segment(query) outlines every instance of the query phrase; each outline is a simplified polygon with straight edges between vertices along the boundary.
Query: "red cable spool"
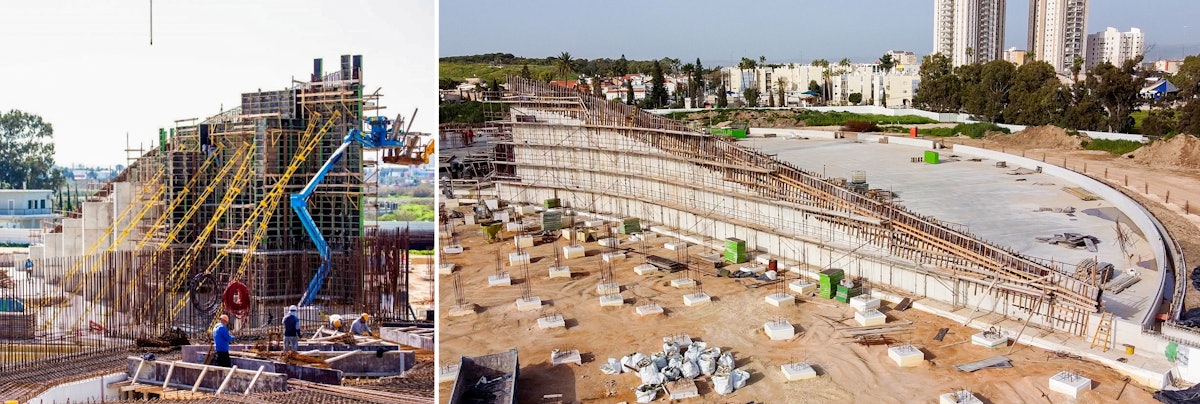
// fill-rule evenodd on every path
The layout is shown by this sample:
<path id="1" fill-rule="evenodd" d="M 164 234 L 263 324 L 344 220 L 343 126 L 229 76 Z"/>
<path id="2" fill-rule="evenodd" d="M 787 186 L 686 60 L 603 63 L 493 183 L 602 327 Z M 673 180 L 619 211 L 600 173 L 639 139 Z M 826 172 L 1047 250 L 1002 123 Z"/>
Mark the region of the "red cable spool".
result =
<path id="1" fill-rule="evenodd" d="M 226 311 L 239 318 L 244 317 L 249 314 L 250 300 L 250 293 L 248 287 L 239 281 L 234 281 L 229 284 L 224 291 L 222 300 Z"/>

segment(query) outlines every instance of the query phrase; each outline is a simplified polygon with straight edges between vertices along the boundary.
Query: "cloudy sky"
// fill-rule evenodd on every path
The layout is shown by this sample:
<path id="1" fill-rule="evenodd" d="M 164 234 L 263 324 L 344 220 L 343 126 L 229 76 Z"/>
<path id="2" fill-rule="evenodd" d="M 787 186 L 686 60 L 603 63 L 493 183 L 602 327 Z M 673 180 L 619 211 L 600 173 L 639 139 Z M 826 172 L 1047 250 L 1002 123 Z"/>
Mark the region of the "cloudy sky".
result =
<path id="1" fill-rule="evenodd" d="M 241 92 L 286 89 L 293 78 L 307 80 L 314 58 L 323 58 L 328 72 L 342 54 L 363 54 L 365 88 L 383 94 L 384 115 L 411 114 L 414 107 L 421 107 L 413 131 L 436 132 L 436 3 L 430 0 L 257 0 L 153 1 L 153 46 L 150 42 L 150 1 L 82 0 L 46 1 L 25 0 L 0 2 L 0 77 L 5 85 L 0 90 L 0 111 L 18 109 L 43 116 L 53 125 L 58 163 L 107 166 L 126 163 L 124 148 L 127 132 L 133 146 L 150 147 L 160 127 L 172 127 L 177 119 L 202 118 L 239 104 Z"/>

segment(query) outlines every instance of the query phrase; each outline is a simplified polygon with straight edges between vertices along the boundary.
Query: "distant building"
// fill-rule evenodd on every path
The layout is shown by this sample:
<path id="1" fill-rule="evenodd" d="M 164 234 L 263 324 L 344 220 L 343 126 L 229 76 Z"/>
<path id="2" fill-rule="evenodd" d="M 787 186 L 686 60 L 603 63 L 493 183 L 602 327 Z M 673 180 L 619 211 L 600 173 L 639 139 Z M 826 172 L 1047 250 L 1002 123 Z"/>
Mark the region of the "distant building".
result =
<path id="1" fill-rule="evenodd" d="M 811 99 L 802 94 L 808 90 L 809 83 L 814 81 L 823 87 L 829 85 L 828 103 L 834 105 L 849 105 L 849 95 L 855 93 L 863 94 L 861 105 L 872 105 L 894 107 L 899 107 L 911 105 L 913 90 L 919 78 L 917 66 L 894 69 L 890 72 L 878 71 L 876 64 L 831 65 L 828 69 L 819 66 L 791 64 L 777 67 L 760 67 L 753 69 L 725 68 L 723 71 L 727 78 L 728 88 L 735 96 L 742 94 L 745 89 L 756 86 L 760 88 L 760 95 L 765 102 L 768 87 L 772 92 L 783 90 L 788 106 L 806 106 Z M 784 81 L 784 88 L 780 89 L 777 82 L 781 77 Z M 828 73 L 828 84 L 824 79 Z M 758 105 L 767 105 L 764 101 Z"/>
<path id="2" fill-rule="evenodd" d="M 890 50 L 887 54 L 891 55 L 895 68 L 900 68 L 900 69 L 912 67 L 919 67 L 921 61 L 919 57 L 913 52 L 908 51 Z"/>
<path id="3" fill-rule="evenodd" d="M 934 0 L 934 44 L 933 53 L 941 53 L 950 58 L 953 66 L 996 60 L 1002 57 L 1005 17 L 1005 0 Z"/>
<path id="4" fill-rule="evenodd" d="M 1068 70 L 1076 57 L 1086 60 L 1086 53 L 1088 0 L 1030 0 L 1028 32 L 1028 61 L 1037 60 L 1048 62 L 1060 73 Z"/>
<path id="5" fill-rule="evenodd" d="M 1183 62 L 1183 60 L 1178 59 L 1174 60 L 1158 60 L 1153 62 L 1152 66 L 1153 70 L 1170 74 L 1174 74 L 1178 73 Z"/>
<path id="6" fill-rule="evenodd" d="M 1121 32 L 1111 26 L 1104 31 L 1089 35 L 1087 39 L 1088 49 L 1085 67 L 1089 69 L 1104 62 L 1119 66 L 1125 62 L 1144 54 L 1145 41 L 1144 33 L 1137 28 L 1133 28 L 1128 32 Z"/>
<path id="7" fill-rule="evenodd" d="M 1026 50 L 1020 50 L 1012 47 L 1005 51 L 1004 52 L 1003 59 L 1017 66 L 1020 66 L 1024 64 L 1026 60 L 1027 52 Z"/>
<path id="8" fill-rule="evenodd" d="M 30 244 L 30 229 L 40 229 L 44 220 L 55 218 L 52 205 L 53 199 L 53 191 L 49 190 L 0 190 L 0 242 L 22 244 Z"/>

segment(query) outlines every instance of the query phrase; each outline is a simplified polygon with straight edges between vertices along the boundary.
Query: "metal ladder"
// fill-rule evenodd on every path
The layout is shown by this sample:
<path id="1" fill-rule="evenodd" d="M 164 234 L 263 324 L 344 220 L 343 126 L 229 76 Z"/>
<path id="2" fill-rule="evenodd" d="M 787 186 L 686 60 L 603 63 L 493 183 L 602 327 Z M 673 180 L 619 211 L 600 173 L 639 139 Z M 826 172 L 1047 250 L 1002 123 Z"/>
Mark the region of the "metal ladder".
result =
<path id="1" fill-rule="evenodd" d="M 1091 348 L 1094 348 L 1100 345 L 1105 353 L 1109 349 L 1113 315 L 1109 312 L 1103 312 L 1098 326 L 1091 342 Z"/>

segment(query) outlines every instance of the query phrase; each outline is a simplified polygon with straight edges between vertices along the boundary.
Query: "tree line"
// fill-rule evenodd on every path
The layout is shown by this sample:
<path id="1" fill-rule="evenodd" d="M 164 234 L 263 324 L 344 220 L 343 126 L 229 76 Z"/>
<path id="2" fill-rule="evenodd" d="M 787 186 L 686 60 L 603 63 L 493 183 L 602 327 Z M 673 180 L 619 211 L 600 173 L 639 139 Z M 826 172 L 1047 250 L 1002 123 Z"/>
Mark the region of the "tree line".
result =
<path id="1" fill-rule="evenodd" d="M 1082 69 L 1083 59 L 1076 58 L 1071 67 L 1069 80 L 1062 80 L 1049 63 L 1042 61 L 1033 61 L 1018 67 L 1006 61 L 997 60 L 954 67 L 945 55 L 936 54 L 924 57 L 920 72 L 920 83 L 913 100 L 914 107 L 938 112 L 967 113 L 982 121 L 1034 126 L 1051 124 L 1071 129 L 1129 133 L 1135 131 L 1133 113 L 1140 107 L 1148 104 L 1158 111 L 1151 111 L 1143 126 L 1144 134 L 1157 136 L 1179 132 L 1200 133 L 1200 103 L 1197 99 L 1197 80 L 1200 76 L 1200 58 L 1188 57 L 1192 64 L 1170 79 L 1182 90 L 1178 95 L 1170 95 L 1155 101 L 1141 98 L 1139 93 L 1152 73 L 1140 68 L 1141 56 L 1127 61 L 1118 66 L 1105 62 L 1086 70 Z"/>

